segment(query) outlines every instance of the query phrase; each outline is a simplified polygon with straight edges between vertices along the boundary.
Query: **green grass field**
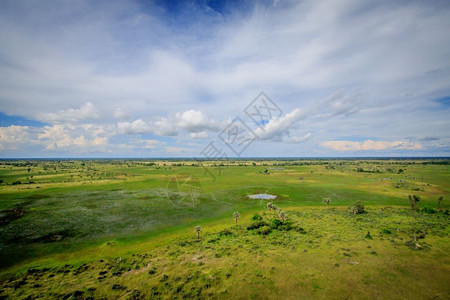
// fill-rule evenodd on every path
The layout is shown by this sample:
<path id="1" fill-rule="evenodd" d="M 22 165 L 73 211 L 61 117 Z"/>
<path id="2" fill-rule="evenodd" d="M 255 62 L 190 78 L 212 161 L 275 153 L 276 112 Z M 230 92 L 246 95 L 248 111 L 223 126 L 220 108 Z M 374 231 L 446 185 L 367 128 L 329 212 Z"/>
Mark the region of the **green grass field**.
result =
<path id="1" fill-rule="evenodd" d="M 59 161 L 0 161 L 0 298 L 133 299 L 164 298 L 270 299 L 274 298 L 351 299 L 450 299 L 450 242 L 449 238 L 450 178 L 450 160 L 234 160 L 210 162 L 155 160 L 63 160 Z M 281 221 L 278 214 L 267 209 L 267 202 L 272 202 L 287 214 L 287 219 Z M 278 196 L 275 200 L 251 200 L 246 195 L 266 193 Z M 353 215 L 348 209 L 357 200 L 365 205 L 365 213 Z M 416 210 L 411 209 L 409 194 L 421 197 Z M 240 217 L 236 226 L 232 214 L 239 210 Z M 194 230 L 196 225 L 203 227 L 198 239 Z M 329 205 L 322 204 L 322 198 L 332 199 Z M 263 220 L 253 220 L 257 213 Z M 444 200 L 438 208 L 439 197 Z"/>

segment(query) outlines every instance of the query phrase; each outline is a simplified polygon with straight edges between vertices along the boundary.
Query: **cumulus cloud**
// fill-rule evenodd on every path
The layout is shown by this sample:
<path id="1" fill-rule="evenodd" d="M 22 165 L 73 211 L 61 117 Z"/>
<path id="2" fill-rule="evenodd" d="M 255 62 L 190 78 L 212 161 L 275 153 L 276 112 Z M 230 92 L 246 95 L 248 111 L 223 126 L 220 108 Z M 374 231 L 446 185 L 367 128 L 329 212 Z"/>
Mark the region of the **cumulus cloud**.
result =
<path id="1" fill-rule="evenodd" d="M 126 112 L 122 109 L 118 107 L 113 112 L 113 117 L 118 120 L 127 120 L 131 118 L 131 115 Z"/>
<path id="2" fill-rule="evenodd" d="M 118 122 L 117 126 L 119 133 L 126 134 L 138 134 L 151 133 L 153 130 L 151 125 L 141 119 L 138 119 L 132 122 Z"/>
<path id="3" fill-rule="evenodd" d="M 91 102 L 87 102 L 78 109 L 71 108 L 66 110 L 61 110 L 56 113 L 42 113 L 38 114 L 36 119 L 43 122 L 50 123 L 70 123 L 88 120 L 98 118 L 99 116 L 94 106 Z"/>
<path id="4" fill-rule="evenodd" d="M 18 126 L 13 125 L 6 127 L 0 127 L 0 150 L 11 149 L 16 149 L 24 143 L 29 142 L 30 135 L 28 126 Z"/>
<path id="5" fill-rule="evenodd" d="M 273 119 L 263 126 L 258 127 L 255 132 L 259 139 L 264 140 L 279 140 L 284 135 L 288 134 L 292 126 L 296 123 L 308 117 L 308 112 L 297 108 L 292 111 L 277 119 Z"/>
<path id="6" fill-rule="evenodd" d="M 348 141 L 326 141 L 321 143 L 322 147 L 323 147 L 339 151 L 372 151 L 392 149 L 395 150 L 415 150 L 422 149 L 422 145 L 418 143 L 414 143 L 406 141 L 379 141 L 367 140 L 362 142 Z"/>
<path id="7" fill-rule="evenodd" d="M 221 130 L 221 124 L 215 120 L 206 116 L 205 114 L 200 111 L 197 111 L 192 109 L 181 113 L 177 113 L 176 116 L 177 121 L 176 125 L 190 132 L 198 132 L 206 130 L 217 131 Z"/>
<path id="8" fill-rule="evenodd" d="M 108 137 L 103 128 L 93 125 L 89 125 L 77 126 L 69 124 L 56 124 L 51 126 L 45 126 L 40 133 L 37 134 L 37 139 L 44 144 L 46 150 L 62 150 L 71 152 L 76 151 L 81 151 L 83 152 L 101 149 L 108 144 Z"/>
<path id="9" fill-rule="evenodd" d="M 207 131 L 202 131 L 200 132 L 192 132 L 190 133 L 190 137 L 194 139 L 205 139 L 209 138 L 209 135 Z"/>
<path id="10" fill-rule="evenodd" d="M 148 149 L 155 149 L 159 144 L 160 146 L 161 142 L 157 140 L 153 139 L 148 139 L 150 140 L 144 140 L 140 141 L 144 144 L 143 147 L 143 148 Z"/>
<path id="11" fill-rule="evenodd" d="M 163 117 L 159 117 L 153 120 L 145 121 L 141 119 L 138 119 L 132 122 L 120 122 L 117 124 L 118 132 L 122 134 L 139 134 L 150 133 L 162 136 L 174 136 L 179 134 L 183 130 L 189 131 L 191 138 L 207 138 L 208 136 L 207 130 L 218 131 L 221 127 L 221 123 L 213 119 L 208 117 L 200 111 L 192 110 L 193 109 L 180 113 L 176 113 L 174 117 L 169 118 Z"/>

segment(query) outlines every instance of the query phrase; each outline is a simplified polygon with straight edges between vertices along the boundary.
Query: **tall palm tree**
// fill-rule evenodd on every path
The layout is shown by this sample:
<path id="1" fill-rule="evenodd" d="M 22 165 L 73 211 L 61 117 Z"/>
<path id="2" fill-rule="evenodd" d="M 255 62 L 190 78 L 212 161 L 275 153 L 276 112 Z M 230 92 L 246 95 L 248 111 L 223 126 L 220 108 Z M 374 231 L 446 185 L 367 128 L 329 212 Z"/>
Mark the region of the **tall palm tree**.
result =
<path id="1" fill-rule="evenodd" d="M 235 220 L 236 225 L 237 227 L 238 220 L 240 216 L 239 211 L 238 213 L 237 211 L 233 213 L 233 217 Z"/>
<path id="2" fill-rule="evenodd" d="M 197 238 L 200 238 L 200 232 L 202 231 L 202 227 L 198 225 L 197 227 L 196 225 L 194 229 L 197 235 Z"/>

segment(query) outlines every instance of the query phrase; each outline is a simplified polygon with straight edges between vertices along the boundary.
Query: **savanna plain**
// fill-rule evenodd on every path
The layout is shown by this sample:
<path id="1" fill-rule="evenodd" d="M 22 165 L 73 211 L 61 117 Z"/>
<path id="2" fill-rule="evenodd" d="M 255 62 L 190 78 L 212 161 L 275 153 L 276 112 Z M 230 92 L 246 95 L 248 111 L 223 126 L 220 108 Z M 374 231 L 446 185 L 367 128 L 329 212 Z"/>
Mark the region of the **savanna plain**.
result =
<path id="1" fill-rule="evenodd" d="M 343 299 L 450 299 L 450 218 L 450 159 L 248 159 L 212 161 L 146 159 L 86 160 L 0 160 L 0 299 L 9 299 Z M 260 195 L 252 199 L 248 195 Z"/>

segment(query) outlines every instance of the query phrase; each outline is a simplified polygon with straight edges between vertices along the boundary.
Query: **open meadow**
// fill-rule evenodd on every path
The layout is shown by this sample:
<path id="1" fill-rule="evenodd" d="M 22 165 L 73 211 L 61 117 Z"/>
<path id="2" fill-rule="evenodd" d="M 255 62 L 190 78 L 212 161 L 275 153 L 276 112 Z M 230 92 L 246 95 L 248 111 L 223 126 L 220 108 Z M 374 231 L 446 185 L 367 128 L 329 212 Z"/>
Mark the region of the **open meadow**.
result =
<path id="1" fill-rule="evenodd" d="M 328 299 L 359 298 L 416 299 L 450 299 L 450 217 L 450 159 L 330 159 L 260 159 L 209 161 L 180 160 L 22 160 L 0 161 L 0 298 L 23 299 L 47 298 L 82 299 L 179 299 L 262 299 L 279 297 L 285 299 L 314 298 Z M 276 199 L 249 199 L 248 194 L 274 195 Z"/>

